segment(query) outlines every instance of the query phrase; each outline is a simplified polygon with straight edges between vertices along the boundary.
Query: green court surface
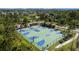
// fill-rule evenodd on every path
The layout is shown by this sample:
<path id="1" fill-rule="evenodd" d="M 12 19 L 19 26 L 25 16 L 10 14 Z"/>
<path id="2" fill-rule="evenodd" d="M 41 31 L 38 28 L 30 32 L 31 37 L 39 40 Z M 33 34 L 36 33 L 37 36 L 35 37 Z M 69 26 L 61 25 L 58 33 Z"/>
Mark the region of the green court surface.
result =
<path id="1" fill-rule="evenodd" d="M 57 30 L 46 28 L 48 27 L 37 26 L 33 26 L 31 27 L 17 30 L 18 33 L 22 35 L 25 39 L 34 45 L 40 50 L 44 50 L 48 48 L 55 43 L 63 38 L 63 34 L 61 34 L 61 32 Z"/>

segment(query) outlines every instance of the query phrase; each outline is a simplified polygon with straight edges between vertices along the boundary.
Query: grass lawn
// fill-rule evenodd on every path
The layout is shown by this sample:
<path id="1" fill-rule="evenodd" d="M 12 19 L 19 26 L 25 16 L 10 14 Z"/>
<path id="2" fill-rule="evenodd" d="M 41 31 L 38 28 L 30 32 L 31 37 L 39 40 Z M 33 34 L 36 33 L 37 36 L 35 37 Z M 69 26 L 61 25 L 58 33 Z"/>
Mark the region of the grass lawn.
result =
<path id="1" fill-rule="evenodd" d="M 74 51 L 76 48 L 76 40 L 75 40 L 71 42 L 66 45 L 63 46 L 63 47 L 55 49 L 57 51 Z"/>
<path id="2" fill-rule="evenodd" d="M 47 49 L 50 51 L 54 51 L 56 46 L 60 43 L 58 42 L 55 43 Z"/>
<path id="3" fill-rule="evenodd" d="M 17 43 L 20 43 L 26 47 L 26 49 L 22 50 L 23 52 L 24 50 L 27 51 L 27 46 L 28 47 L 31 48 L 31 51 L 39 51 L 39 49 L 37 48 L 32 44 L 25 39 L 21 34 L 17 33 L 17 30 L 16 33 L 17 39 L 19 39 L 19 42 L 18 40 L 14 46 L 18 45 L 16 44 L 21 45 Z"/>

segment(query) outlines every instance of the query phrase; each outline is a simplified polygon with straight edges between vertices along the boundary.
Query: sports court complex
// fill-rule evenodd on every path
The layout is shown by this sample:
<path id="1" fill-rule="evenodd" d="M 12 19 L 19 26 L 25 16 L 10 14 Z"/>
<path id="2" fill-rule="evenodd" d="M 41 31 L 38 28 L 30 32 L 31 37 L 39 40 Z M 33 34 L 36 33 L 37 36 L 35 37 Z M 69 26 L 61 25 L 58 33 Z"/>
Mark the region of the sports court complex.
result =
<path id="1" fill-rule="evenodd" d="M 34 26 L 26 28 L 20 29 L 17 30 L 18 33 L 22 35 L 20 36 L 22 36 L 28 41 L 34 45 L 40 50 L 45 50 L 55 43 L 63 38 L 63 33 L 62 35 L 61 31 L 50 28 L 44 27 L 37 25 L 39 26 Z"/>

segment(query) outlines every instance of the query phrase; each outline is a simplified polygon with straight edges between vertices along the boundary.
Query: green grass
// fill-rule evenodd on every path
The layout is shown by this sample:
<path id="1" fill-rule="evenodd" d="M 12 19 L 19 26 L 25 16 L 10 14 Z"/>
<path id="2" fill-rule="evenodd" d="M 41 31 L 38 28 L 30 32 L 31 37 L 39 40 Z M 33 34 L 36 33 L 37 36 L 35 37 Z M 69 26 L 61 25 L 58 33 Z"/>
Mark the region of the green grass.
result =
<path id="1" fill-rule="evenodd" d="M 58 42 L 55 43 L 48 48 L 49 51 L 54 51 L 56 46 L 60 43 Z"/>
<path id="2" fill-rule="evenodd" d="M 57 51 L 74 51 L 76 48 L 76 40 L 73 41 L 67 44 L 60 48 L 54 49 Z"/>
<path id="3" fill-rule="evenodd" d="M 24 38 L 19 32 L 18 34 L 16 30 L 16 34 L 17 38 L 22 42 L 18 42 L 23 44 L 27 47 L 30 47 L 31 49 L 31 51 L 39 51 L 39 49 L 31 43 L 30 42 L 25 39 L 27 38 Z M 20 45 L 16 42 L 15 47 L 17 43 L 18 45 Z M 27 50 L 27 49 L 26 48 L 26 50 Z M 22 51 L 23 51 L 23 50 L 22 49 Z"/>

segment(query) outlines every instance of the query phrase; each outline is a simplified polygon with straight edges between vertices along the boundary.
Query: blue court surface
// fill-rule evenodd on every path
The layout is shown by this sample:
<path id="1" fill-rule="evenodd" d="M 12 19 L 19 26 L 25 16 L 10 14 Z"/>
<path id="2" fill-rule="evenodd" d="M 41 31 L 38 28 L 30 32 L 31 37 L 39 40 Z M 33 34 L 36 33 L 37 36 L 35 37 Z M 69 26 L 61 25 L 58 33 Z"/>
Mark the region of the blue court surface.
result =
<path id="1" fill-rule="evenodd" d="M 31 26 L 33 27 L 26 28 L 19 30 L 16 31 L 23 36 L 26 40 L 32 43 L 34 44 L 32 45 L 35 45 L 39 50 L 43 50 L 44 48 L 47 49 L 48 48 L 55 43 L 63 38 L 63 34 L 60 33 L 62 32 L 57 30 L 46 28 L 48 27 L 36 26 Z"/>

